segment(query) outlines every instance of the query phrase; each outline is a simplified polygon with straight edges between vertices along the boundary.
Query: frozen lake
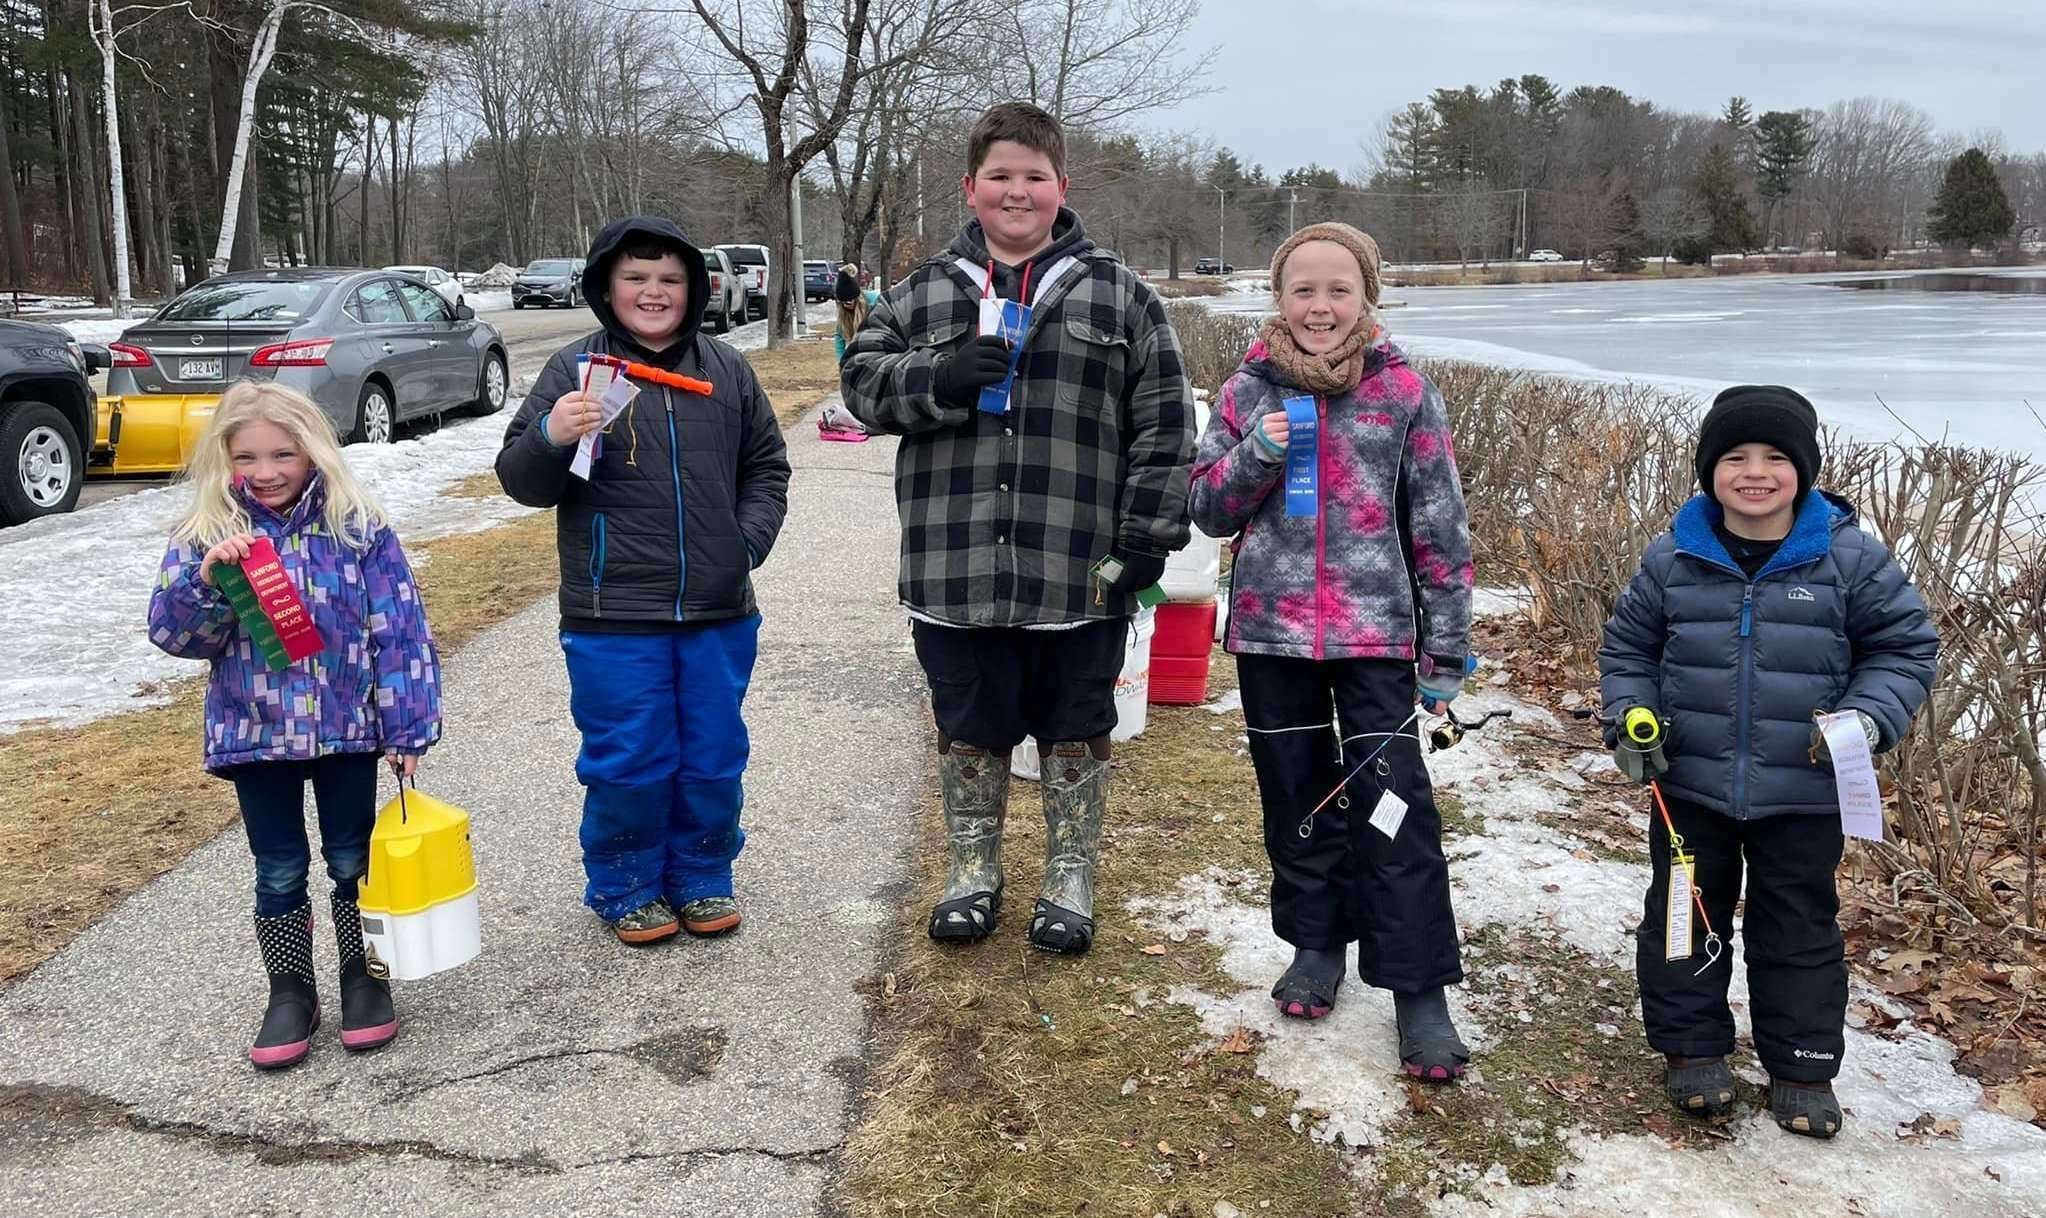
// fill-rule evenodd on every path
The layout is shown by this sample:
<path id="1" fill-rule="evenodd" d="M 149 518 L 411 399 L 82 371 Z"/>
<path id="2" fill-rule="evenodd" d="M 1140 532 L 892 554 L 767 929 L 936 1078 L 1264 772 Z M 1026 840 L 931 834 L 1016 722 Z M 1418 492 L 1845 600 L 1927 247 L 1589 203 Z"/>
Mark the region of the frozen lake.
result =
<path id="1" fill-rule="evenodd" d="M 1901 275 L 1740 276 L 1710 279 L 1386 290 L 1388 299 L 1406 302 L 1384 314 L 1394 340 L 1416 354 L 1607 379 L 1632 379 L 1667 385 L 1707 398 L 1728 383 L 1786 383 L 1815 400 L 1824 419 L 1868 439 L 1891 439 L 1907 434 L 1876 397 L 1928 437 L 2029 453 L 2046 461 L 2046 430 L 2025 407 L 2046 411 L 2046 268 L 1967 274 L 1972 290 L 1897 290 L 1927 286 L 1923 280 L 1875 291 L 1853 285 Z M 1230 312 L 1268 312 L 1269 297 L 1258 294 L 1210 299 L 1212 306 Z"/>

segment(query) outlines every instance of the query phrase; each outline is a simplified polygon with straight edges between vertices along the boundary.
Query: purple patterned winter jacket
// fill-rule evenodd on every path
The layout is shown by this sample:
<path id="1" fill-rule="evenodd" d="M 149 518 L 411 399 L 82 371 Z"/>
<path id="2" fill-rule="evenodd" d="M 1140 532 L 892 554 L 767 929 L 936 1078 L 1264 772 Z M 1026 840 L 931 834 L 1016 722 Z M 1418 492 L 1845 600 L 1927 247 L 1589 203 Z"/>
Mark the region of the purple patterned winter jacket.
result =
<path id="1" fill-rule="evenodd" d="M 149 609 L 150 640 L 169 654 L 212 661 L 205 701 L 204 765 L 209 772 L 252 761 L 313 759 L 324 755 L 392 750 L 418 755 L 440 739 L 440 666 L 419 593 L 395 532 L 386 526 L 360 553 L 327 533 L 321 521 L 326 492 L 317 473 L 296 506 L 284 517 L 244 497 L 255 530 L 270 537 L 327 645 L 321 654 L 277 672 L 268 669 L 221 592 L 198 579 L 204 549 L 174 541 L 167 550 Z"/>
<path id="2" fill-rule="evenodd" d="M 1382 334 L 1369 349 L 1361 384 L 1349 393 L 1315 398 L 1320 421 L 1318 513 L 1288 518 L 1283 487 L 1285 459 L 1254 435 L 1262 415 L 1283 410 L 1283 400 L 1306 393 L 1286 383 L 1260 340 L 1223 387 L 1197 450 L 1190 498 L 1193 522 L 1212 537 L 1235 537 L 1226 646 L 1232 652 L 1320 659 L 1410 659 L 1429 669 L 1462 670 L 1468 644 L 1473 573 L 1466 515 L 1443 398 Z"/>

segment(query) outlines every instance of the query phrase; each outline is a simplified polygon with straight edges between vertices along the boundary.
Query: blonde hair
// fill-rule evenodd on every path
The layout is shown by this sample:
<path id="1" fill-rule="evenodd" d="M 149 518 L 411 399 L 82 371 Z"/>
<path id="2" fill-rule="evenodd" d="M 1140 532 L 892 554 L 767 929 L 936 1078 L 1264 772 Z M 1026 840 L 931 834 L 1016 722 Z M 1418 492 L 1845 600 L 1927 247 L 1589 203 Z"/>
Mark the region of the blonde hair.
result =
<path id="1" fill-rule="evenodd" d="M 855 333 L 864 322 L 869 312 L 865 289 L 857 291 L 854 301 L 838 303 L 838 333 L 841 338 L 850 343 Z M 847 262 L 839 266 L 839 272 L 853 277 L 857 284 L 859 269 L 855 264 Z"/>
<path id="2" fill-rule="evenodd" d="M 206 549 L 235 534 L 253 530 L 247 509 L 233 491 L 234 475 L 228 447 L 233 436 L 250 422 L 267 422 L 279 427 L 306 456 L 323 481 L 326 502 L 321 522 L 326 532 L 354 549 L 364 551 L 389 520 L 383 508 L 354 475 L 340 449 L 332 425 L 319 407 L 303 394 L 271 382 L 238 380 L 219 399 L 210 424 L 188 464 L 187 476 L 193 487 L 192 502 L 171 526 L 170 537 Z"/>

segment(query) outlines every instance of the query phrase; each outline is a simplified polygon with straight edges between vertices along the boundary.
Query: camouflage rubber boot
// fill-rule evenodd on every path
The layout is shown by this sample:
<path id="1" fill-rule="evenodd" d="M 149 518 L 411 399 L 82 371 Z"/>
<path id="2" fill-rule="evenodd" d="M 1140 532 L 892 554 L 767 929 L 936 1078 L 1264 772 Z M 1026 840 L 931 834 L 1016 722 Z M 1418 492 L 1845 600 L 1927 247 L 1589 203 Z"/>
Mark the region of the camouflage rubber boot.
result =
<path id="1" fill-rule="evenodd" d="M 1094 935 L 1094 875 L 1105 814 L 1109 762 L 1094 756 L 1087 742 L 1059 742 L 1045 756 L 1041 783 L 1047 832 L 1045 873 L 1042 893 L 1034 908 L 1029 937 L 1034 946 L 1053 951 L 1081 954 L 1090 948 Z"/>
<path id="2" fill-rule="evenodd" d="M 934 941 L 975 942 L 994 932 L 999 912 L 1003 881 L 1000 850 L 1010 778 L 1007 759 L 954 740 L 941 754 L 940 769 L 946 830 L 950 854 L 950 869 L 943 895 L 931 914 L 928 932 Z"/>

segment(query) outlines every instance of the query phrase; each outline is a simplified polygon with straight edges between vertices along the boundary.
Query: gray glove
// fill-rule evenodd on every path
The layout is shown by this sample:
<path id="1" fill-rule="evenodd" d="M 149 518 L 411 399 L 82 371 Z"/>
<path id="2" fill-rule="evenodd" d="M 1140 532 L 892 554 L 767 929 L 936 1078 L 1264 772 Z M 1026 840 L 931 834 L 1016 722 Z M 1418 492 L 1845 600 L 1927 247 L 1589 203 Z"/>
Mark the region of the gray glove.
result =
<path id="1" fill-rule="evenodd" d="M 1644 745 L 1629 738 L 1622 727 L 1616 726 L 1610 732 L 1614 760 L 1621 773 L 1636 784 L 1645 785 L 1666 773 L 1669 767 L 1664 750 L 1669 723 L 1658 715 L 1659 731 L 1653 743 Z M 1620 713 L 1619 720 L 1622 725 L 1635 708 L 1630 707 Z"/>
<path id="2" fill-rule="evenodd" d="M 1871 755 L 1876 754 L 1881 742 L 1880 728 L 1870 715 L 1857 709 L 1854 712 L 1866 738 Z M 1815 722 L 1811 736 L 1810 753 L 1814 764 L 1824 764 L 1830 768 L 1832 761 L 1827 743 L 1819 726 Z"/>

